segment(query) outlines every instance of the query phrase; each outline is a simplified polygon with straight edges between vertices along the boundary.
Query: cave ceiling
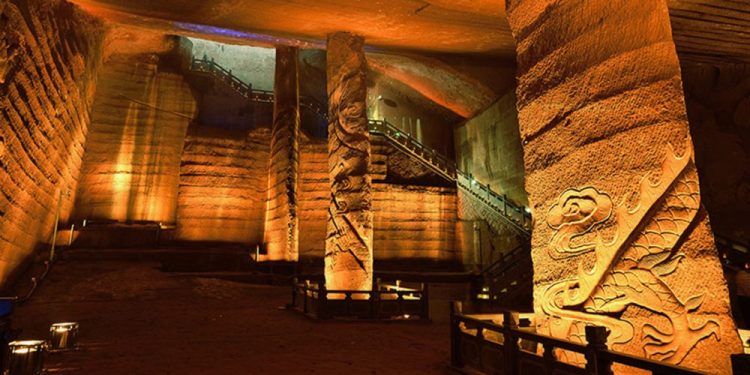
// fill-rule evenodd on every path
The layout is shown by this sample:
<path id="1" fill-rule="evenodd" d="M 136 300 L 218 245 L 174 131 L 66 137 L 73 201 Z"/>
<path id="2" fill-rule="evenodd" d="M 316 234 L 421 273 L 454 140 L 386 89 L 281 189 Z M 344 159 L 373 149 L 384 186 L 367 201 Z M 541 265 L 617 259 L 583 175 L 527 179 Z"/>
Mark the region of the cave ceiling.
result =
<path id="1" fill-rule="evenodd" d="M 113 23 L 152 29 L 166 33 L 198 37 L 227 43 L 269 46 L 280 44 L 295 45 L 304 48 L 324 48 L 326 35 L 338 31 L 349 31 L 365 36 L 368 54 L 377 54 L 377 70 L 389 74 L 464 117 L 473 115 L 504 93 L 479 74 L 453 69 L 437 62 L 436 56 L 461 54 L 505 64 L 514 60 L 514 43 L 505 14 L 503 0 L 437 0 L 431 1 L 409 0 L 277 0 L 269 1 L 225 0 L 206 1 L 202 0 L 70 0 L 88 11 Z M 735 0 L 668 0 L 677 50 L 684 62 L 713 63 L 735 62 L 750 63 L 750 2 Z M 443 84 L 434 77 L 446 77 Z M 417 54 L 431 58 L 416 58 Z"/>

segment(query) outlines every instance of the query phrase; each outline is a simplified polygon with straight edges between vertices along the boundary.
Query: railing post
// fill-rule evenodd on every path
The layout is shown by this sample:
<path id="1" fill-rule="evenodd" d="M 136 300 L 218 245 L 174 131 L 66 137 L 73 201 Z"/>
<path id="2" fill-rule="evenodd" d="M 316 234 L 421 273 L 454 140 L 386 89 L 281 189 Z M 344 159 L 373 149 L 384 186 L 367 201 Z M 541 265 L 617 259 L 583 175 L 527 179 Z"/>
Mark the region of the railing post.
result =
<path id="1" fill-rule="evenodd" d="M 327 293 L 325 283 L 325 281 L 318 281 L 318 298 L 317 309 L 316 314 L 319 319 L 327 319 Z"/>
<path id="2" fill-rule="evenodd" d="M 554 368 L 554 364 L 556 361 L 556 357 L 554 353 L 554 346 L 550 343 L 543 343 L 543 351 L 544 349 L 543 357 L 545 372 L 546 374 L 551 375 L 555 373 Z"/>
<path id="3" fill-rule="evenodd" d="M 304 284 L 303 291 L 303 313 L 307 314 L 309 312 L 308 307 L 308 300 L 309 286 L 309 282 L 307 279 Z"/>
<path id="4" fill-rule="evenodd" d="M 291 306 L 294 308 L 298 307 L 297 306 L 296 301 L 297 303 L 297 291 L 298 281 L 297 277 L 294 277 L 292 281 L 293 281 L 292 286 L 292 299 Z"/>
<path id="5" fill-rule="evenodd" d="M 428 320 L 429 318 L 429 288 L 428 283 L 423 283 L 421 299 L 421 317 L 420 315 L 421 320 Z"/>
<path id="6" fill-rule="evenodd" d="M 450 332 L 451 352 L 451 363 L 452 367 L 459 369 L 464 366 L 461 357 L 461 333 L 459 316 L 460 312 L 460 307 L 457 309 L 455 304 L 461 302 L 452 302 L 451 310 L 451 328 Z"/>
<path id="7" fill-rule="evenodd" d="M 518 325 L 518 316 L 516 312 L 508 311 L 503 311 L 503 349 L 504 353 L 503 357 L 504 361 L 504 375 L 518 375 L 518 364 L 519 360 L 518 356 L 519 348 L 518 341 L 513 334 L 513 330 L 517 329 Z"/>
<path id="8" fill-rule="evenodd" d="M 600 352 L 607 349 L 606 343 L 609 332 L 605 327 L 597 326 L 585 326 L 585 334 L 587 342 L 585 355 L 586 361 L 586 373 L 592 375 L 612 375 L 611 363 L 602 356 Z"/>

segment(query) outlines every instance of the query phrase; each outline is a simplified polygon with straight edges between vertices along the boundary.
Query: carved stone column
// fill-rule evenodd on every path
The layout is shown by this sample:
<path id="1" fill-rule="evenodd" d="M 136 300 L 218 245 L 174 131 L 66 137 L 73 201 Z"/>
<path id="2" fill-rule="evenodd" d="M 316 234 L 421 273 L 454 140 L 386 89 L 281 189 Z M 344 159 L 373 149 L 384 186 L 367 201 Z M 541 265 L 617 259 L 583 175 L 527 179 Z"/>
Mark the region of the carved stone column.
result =
<path id="1" fill-rule="evenodd" d="M 536 322 L 539 332 L 583 342 L 585 324 L 603 325 L 611 331 L 607 345 L 612 349 L 714 373 L 730 373 L 730 354 L 741 350 L 730 310 L 728 293 L 707 216 L 702 205 L 687 119 L 678 58 L 673 43 L 666 0 L 547 1 L 543 0 L 507 0 L 507 14 L 517 45 L 519 85 L 517 90 L 520 127 L 526 168 L 526 185 L 535 220 L 532 243 Z M 558 353 L 573 362 L 581 360 L 567 353 Z"/>
<path id="2" fill-rule="evenodd" d="M 371 209 L 371 178 L 368 173 L 370 154 L 370 143 L 366 111 L 366 64 L 363 38 L 347 33 L 338 33 L 329 35 L 327 53 L 327 83 L 329 102 L 328 148 L 331 190 L 325 258 L 325 276 L 328 289 L 367 290 L 372 289 L 372 265 L 373 219 Z"/>
<path id="3" fill-rule="evenodd" d="M 274 109 L 274 120 L 272 129 L 271 152 L 269 168 L 268 201 L 265 234 L 269 260 L 284 260 L 293 261 L 298 259 L 298 225 L 297 208 L 299 153 L 299 129 L 300 125 L 298 67 L 298 49 L 294 47 L 281 46 L 276 48 L 276 59 L 274 92 L 275 96 Z"/>

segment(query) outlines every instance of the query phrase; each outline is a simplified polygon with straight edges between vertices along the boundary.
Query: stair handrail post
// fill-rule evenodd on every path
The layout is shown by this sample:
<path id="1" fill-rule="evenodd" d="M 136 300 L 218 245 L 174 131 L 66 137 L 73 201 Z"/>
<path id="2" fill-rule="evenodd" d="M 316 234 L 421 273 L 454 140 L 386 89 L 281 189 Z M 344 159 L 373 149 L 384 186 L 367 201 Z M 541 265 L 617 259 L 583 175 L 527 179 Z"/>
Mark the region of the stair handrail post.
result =
<path id="1" fill-rule="evenodd" d="M 611 368 L 612 363 L 602 356 L 602 351 L 606 351 L 608 349 L 606 343 L 609 332 L 606 327 L 589 325 L 585 327 L 585 334 L 587 343 L 585 355 L 586 361 L 586 373 L 590 375 L 613 375 Z"/>
<path id="2" fill-rule="evenodd" d="M 461 334 L 460 321 L 459 317 L 461 313 L 460 301 L 452 301 L 451 306 L 450 320 L 451 322 L 450 336 L 451 344 L 451 363 L 452 367 L 459 369 L 464 366 L 461 357 Z"/>
<path id="3" fill-rule="evenodd" d="M 517 339 L 513 333 L 514 330 L 518 328 L 518 312 L 507 311 L 503 311 L 503 340 L 504 374 L 509 375 L 517 375 L 519 370 L 518 361 L 519 363 L 518 353 L 520 349 Z"/>

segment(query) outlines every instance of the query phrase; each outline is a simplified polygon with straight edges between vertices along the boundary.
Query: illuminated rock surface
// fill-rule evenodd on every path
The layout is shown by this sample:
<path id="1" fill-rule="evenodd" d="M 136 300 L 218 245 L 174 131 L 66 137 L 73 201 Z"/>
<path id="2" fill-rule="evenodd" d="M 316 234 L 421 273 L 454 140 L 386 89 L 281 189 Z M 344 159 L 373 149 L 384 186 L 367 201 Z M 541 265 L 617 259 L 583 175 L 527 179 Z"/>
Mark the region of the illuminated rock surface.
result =
<path id="1" fill-rule="evenodd" d="M 328 223 L 325 252 L 325 273 L 327 288 L 333 290 L 372 290 L 373 217 L 372 208 L 371 177 L 368 173 L 371 149 L 366 106 L 366 73 L 367 67 L 364 52 L 364 39 L 348 33 L 337 33 L 329 36 L 327 53 L 328 105 L 328 167 L 331 190 L 331 200 L 328 210 Z"/>
<path id="2" fill-rule="evenodd" d="M 260 129 L 249 132 L 225 130 L 199 126 L 189 128 L 182 154 L 179 179 L 179 194 L 177 210 L 177 239 L 187 241 L 231 242 L 251 244 L 260 243 L 262 239 L 266 206 L 267 172 L 269 152 L 270 134 L 269 129 Z"/>
<path id="3" fill-rule="evenodd" d="M 701 202 L 680 77 L 680 69 L 671 34 L 666 1 L 601 1 L 554 3 L 530 0 L 509 1 L 508 16 L 517 41 L 519 69 L 518 105 L 526 171 L 526 185 L 535 220 L 532 244 L 534 266 L 536 323 L 540 331 L 577 341 L 582 340 L 584 323 L 603 325 L 611 330 L 608 343 L 612 349 L 715 373 L 729 373 L 729 354 L 741 351 L 729 308 L 729 297 L 706 214 Z"/>
<path id="4" fill-rule="evenodd" d="M 99 78 L 82 172 L 82 181 L 77 202 L 76 216 L 81 219 L 140 220 L 170 223 L 176 223 L 176 212 L 180 164 L 187 127 L 195 115 L 196 103 L 189 86 L 181 75 L 160 69 L 158 55 L 140 54 L 136 55 L 114 55 L 105 63 Z"/>
<path id="5" fill-rule="evenodd" d="M 24 2 L 19 7 L 13 2 L 3 1 L 0 6 L 0 166 L 1 195 L 0 199 L 0 284 L 27 258 L 37 243 L 48 241 L 52 232 L 59 193 L 63 192 L 61 215 L 64 221 L 70 216 L 79 179 L 92 102 L 100 59 L 103 30 L 100 22 L 60 1 L 39 1 Z"/>
<path id="6" fill-rule="evenodd" d="M 279 47 L 276 51 L 276 61 L 274 99 L 274 119 L 272 129 L 269 168 L 268 201 L 265 232 L 265 241 L 269 260 L 296 260 L 298 256 L 299 239 L 298 194 L 300 117 L 298 71 L 298 49 L 291 47 Z"/>

